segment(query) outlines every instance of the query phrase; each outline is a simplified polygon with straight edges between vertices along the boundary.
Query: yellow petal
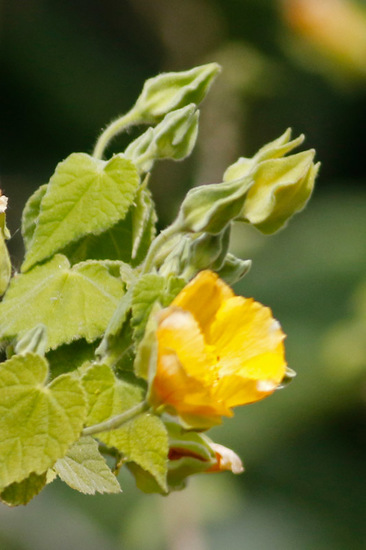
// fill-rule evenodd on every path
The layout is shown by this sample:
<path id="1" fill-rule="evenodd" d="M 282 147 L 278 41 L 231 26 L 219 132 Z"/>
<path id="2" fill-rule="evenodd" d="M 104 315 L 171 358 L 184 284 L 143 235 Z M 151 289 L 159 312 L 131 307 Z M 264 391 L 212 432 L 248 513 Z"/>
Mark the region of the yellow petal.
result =
<path id="1" fill-rule="evenodd" d="M 216 377 L 216 373 L 210 368 L 212 363 L 210 356 L 207 353 L 204 339 L 197 322 L 191 313 L 180 308 L 172 306 L 163 311 L 163 315 L 159 322 L 158 329 L 158 335 L 159 351 L 165 349 L 174 351 L 187 374 L 194 377 L 198 377 L 201 381 L 205 380 L 209 383 L 214 381 Z"/>
<path id="2" fill-rule="evenodd" d="M 251 299 L 247 299 L 238 296 L 227 300 L 218 311 L 207 338 L 209 342 L 215 349 L 220 359 L 219 371 L 220 377 L 232 374 L 238 374 L 255 379 L 265 379 L 269 378 L 280 381 L 283 377 L 286 365 L 284 357 L 284 351 L 283 340 L 285 336 L 279 324 L 272 316 L 270 309 Z M 282 359 L 272 364 L 267 354 L 272 354 Z"/>
<path id="3" fill-rule="evenodd" d="M 216 274 L 210 271 L 202 271 L 182 290 L 174 300 L 172 304 L 192 313 L 199 324 L 202 332 L 207 333 L 216 313 L 224 301 L 234 296 L 234 294 L 230 287 L 223 282 Z"/>

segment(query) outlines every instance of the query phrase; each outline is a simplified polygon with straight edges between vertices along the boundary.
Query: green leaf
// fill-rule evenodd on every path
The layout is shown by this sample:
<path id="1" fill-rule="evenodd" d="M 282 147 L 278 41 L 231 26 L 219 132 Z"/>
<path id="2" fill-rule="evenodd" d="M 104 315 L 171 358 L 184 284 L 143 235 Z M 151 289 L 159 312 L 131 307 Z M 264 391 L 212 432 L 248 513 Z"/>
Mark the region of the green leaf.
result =
<path id="1" fill-rule="evenodd" d="M 109 446 L 117 448 L 125 457 L 128 462 L 134 462 L 144 470 L 152 475 L 162 490 L 166 493 L 167 489 L 166 477 L 167 473 L 168 441 L 168 437 L 166 429 L 160 418 L 149 413 L 144 413 L 129 421 L 119 429 L 97 435 L 99 439 Z"/>
<path id="2" fill-rule="evenodd" d="M 153 306 L 158 300 L 162 307 L 168 306 L 183 287 L 186 282 L 182 279 L 174 276 L 167 279 L 156 274 L 148 273 L 141 277 L 141 278 L 135 286 L 133 291 L 132 306 L 132 325 L 134 329 L 134 335 L 136 340 L 140 340 L 143 336 L 148 319 Z"/>
<path id="3" fill-rule="evenodd" d="M 94 343 L 89 344 L 84 339 L 80 339 L 69 344 L 62 345 L 55 350 L 51 350 L 47 353 L 46 357 L 49 363 L 52 379 L 64 373 L 74 371 L 85 363 L 93 360 L 95 355 L 95 350 L 96 344 Z"/>
<path id="4" fill-rule="evenodd" d="M 35 264 L 47 258 L 63 248 L 68 244 L 89 233 L 100 234 L 124 218 L 132 202 L 139 183 L 138 173 L 132 162 L 120 156 L 113 157 L 109 162 L 96 159 L 84 153 L 74 153 L 58 165 L 54 174 L 51 178 L 41 202 L 40 211 L 30 248 L 27 252 L 22 271 L 27 271 Z"/>
<path id="5" fill-rule="evenodd" d="M 91 437 L 81 437 L 69 450 L 66 455 L 55 463 L 54 469 L 60 478 L 72 488 L 85 494 L 106 493 L 117 493 L 122 491 L 116 477 L 111 471 L 102 455 L 99 452 L 97 442 Z"/>
<path id="6" fill-rule="evenodd" d="M 28 200 L 24 208 L 22 215 L 22 225 L 21 230 L 24 242 L 25 250 L 28 251 L 30 247 L 36 227 L 40 211 L 41 205 L 42 200 L 46 193 L 48 185 L 44 184 L 37 189 L 31 196 Z"/>
<path id="7" fill-rule="evenodd" d="M 164 425 L 159 418 L 147 413 L 138 416 L 121 427 L 115 430 L 98 434 L 98 438 L 108 446 L 117 448 L 125 456 L 126 460 L 135 462 L 154 477 L 162 489 L 166 491 L 166 476 L 168 444 L 167 433 Z M 86 372 L 81 381 L 87 394 L 89 404 L 87 422 L 88 426 L 97 424 L 130 409 L 143 400 L 144 392 L 139 386 L 117 379 L 110 368 L 105 365 L 93 365 Z"/>
<path id="8" fill-rule="evenodd" d="M 149 191 L 139 187 L 133 203 L 125 218 L 110 228 L 99 235 L 89 234 L 72 243 L 61 251 L 67 256 L 72 264 L 90 259 L 99 260 L 117 260 L 130 263 L 137 266 L 144 258 L 155 234 L 156 215 L 154 205 Z"/>
<path id="9" fill-rule="evenodd" d="M 70 261 L 73 264 L 88 260 L 117 260 L 127 262 L 131 262 L 132 240 L 132 212 L 130 210 L 124 219 L 119 222 L 99 235 L 89 234 L 85 236 L 63 249 L 62 252 Z"/>
<path id="10" fill-rule="evenodd" d="M 71 375 L 62 375 L 46 386 L 49 371 L 46 359 L 31 353 L 24 356 L 14 356 L 0 366 L 0 488 L 4 488 L 14 482 L 21 482 L 33 472 L 40 475 L 53 465 L 57 459 L 63 457 L 72 443 L 78 439 L 85 421 L 86 411 L 85 397 L 80 382 Z"/>
<path id="11" fill-rule="evenodd" d="M 61 255 L 56 255 L 53 259 L 43 265 L 35 267 L 31 272 L 17 276 L 13 280 L 0 307 L 0 316 L 1 320 L 0 335 L 1 339 L 14 338 L 17 334 L 28 330 L 41 323 L 47 326 L 48 345 L 47 349 L 56 349 L 60 344 L 70 343 L 74 340 L 84 338 L 90 343 L 103 334 L 123 292 L 123 284 L 119 277 L 112 276 L 113 267 L 97 262 L 87 262 L 78 264 L 71 268 L 67 258 Z"/>
<path id="12" fill-rule="evenodd" d="M 47 472 L 40 475 L 38 475 L 32 472 L 29 477 L 20 482 L 15 482 L 11 484 L 2 491 L 0 495 L 0 500 L 9 506 L 14 507 L 14 506 L 25 505 L 43 489 L 47 482 Z"/>
<path id="13" fill-rule="evenodd" d="M 86 423 L 88 426 L 96 424 L 124 412 L 143 400 L 144 393 L 141 387 L 116 378 L 112 370 L 106 365 L 95 364 L 88 368 L 82 379 L 82 384 L 87 395 L 88 403 L 88 410 Z"/>

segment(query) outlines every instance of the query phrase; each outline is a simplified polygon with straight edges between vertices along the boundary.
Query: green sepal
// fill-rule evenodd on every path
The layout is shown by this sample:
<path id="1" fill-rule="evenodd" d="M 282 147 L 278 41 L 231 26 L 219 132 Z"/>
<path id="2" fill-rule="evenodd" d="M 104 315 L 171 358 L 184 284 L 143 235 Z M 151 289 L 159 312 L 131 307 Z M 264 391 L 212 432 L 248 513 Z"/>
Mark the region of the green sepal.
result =
<path id="1" fill-rule="evenodd" d="M 0 339 L 11 339 L 41 323 L 47 327 L 48 344 L 46 349 L 54 349 L 61 345 L 84 337 L 87 342 L 92 342 L 103 334 L 118 303 L 124 292 L 124 286 L 119 276 L 119 271 L 114 264 L 90 261 L 78 264 L 71 268 L 66 256 L 57 255 L 45 264 L 36 267 L 29 272 L 13 278 L 3 301 L 0 305 L 0 315 L 3 320 L 0 329 Z"/>
<path id="2" fill-rule="evenodd" d="M 71 445 L 79 438 L 86 416 L 86 405 L 84 392 L 79 381 L 70 374 L 62 375 L 49 384 L 47 382 L 49 371 L 47 361 L 39 355 L 30 353 L 26 355 L 14 356 L 0 365 L 0 407 L 2 414 L 0 420 L 0 490 L 15 482 L 20 482 L 33 473 L 41 475 L 54 464 L 57 459 L 63 457 Z"/>
<path id="3" fill-rule="evenodd" d="M 166 73 L 157 76 L 146 81 L 141 94 L 137 100 L 132 110 L 137 113 L 141 122 L 156 124 L 168 113 L 186 106 L 191 103 L 199 104 L 204 98 L 208 91 L 214 79 L 220 71 L 220 66 L 214 62 L 206 65 L 199 66 L 187 71 Z"/>
<path id="4" fill-rule="evenodd" d="M 164 419 L 168 431 L 169 441 L 168 484 L 169 488 L 174 490 L 181 489 L 185 487 L 186 480 L 189 476 L 209 470 L 217 462 L 215 453 L 209 444 L 209 440 L 205 435 L 192 431 L 187 431 L 183 429 L 181 425 L 174 421 Z"/>
<path id="5" fill-rule="evenodd" d="M 252 264 L 251 260 L 243 260 L 234 256 L 232 253 L 228 253 L 223 264 L 220 269 L 216 270 L 216 272 L 227 284 L 232 285 L 239 281 L 247 274 L 250 269 Z"/>
<path id="6" fill-rule="evenodd" d="M 12 508 L 13 507 L 21 505 L 25 505 L 41 491 L 47 483 L 47 472 L 44 473 L 39 475 L 40 474 L 31 473 L 27 478 L 20 482 L 14 482 L 5 488 L 0 494 L 0 501 Z"/>
<path id="7" fill-rule="evenodd" d="M 26 255 L 22 270 L 27 271 L 35 264 L 44 260 L 61 250 L 70 243 L 78 240 L 84 235 L 91 234 L 99 234 L 116 224 L 120 220 L 124 219 L 132 203 L 139 184 L 139 178 L 136 168 L 131 161 L 120 156 L 113 157 L 110 161 L 106 162 L 94 158 L 84 153 L 74 153 L 58 165 L 55 172 L 47 186 L 46 192 L 42 197 L 39 214 L 33 236 Z"/>
<path id="8" fill-rule="evenodd" d="M 247 176 L 256 168 L 259 163 L 265 160 L 280 158 L 282 157 L 303 143 L 304 139 L 304 135 L 300 135 L 297 139 L 291 140 L 292 130 L 289 128 L 277 139 L 265 145 L 251 158 L 240 157 L 234 164 L 228 167 L 224 174 L 223 181 L 225 182 Z"/>
<path id="9" fill-rule="evenodd" d="M 81 437 L 69 450 L 63 458 L 57 460 L 53 468 L 59 477 L 68 485 L 72 488 L 84 494 L 107 493 L 120 493 L 121 489 L 116 476 L 112 473 L 105 460 L 98 450 L 98 443 L 91 437 Z"/>
<path id="10" fill-rule="evenodd" d="M 151 171 L 155 160 L 168 159 L 181 160 L 190 155 L 195 145 L 198 133 L 198 125 L 199 113 L 195 104 L 191 104 L 167 114 L 162 121 L 154 129 L 150 128 L 143 134 L 129 145 L 125 151 L 125 157 L 131 159 L 142 174 Z"/>

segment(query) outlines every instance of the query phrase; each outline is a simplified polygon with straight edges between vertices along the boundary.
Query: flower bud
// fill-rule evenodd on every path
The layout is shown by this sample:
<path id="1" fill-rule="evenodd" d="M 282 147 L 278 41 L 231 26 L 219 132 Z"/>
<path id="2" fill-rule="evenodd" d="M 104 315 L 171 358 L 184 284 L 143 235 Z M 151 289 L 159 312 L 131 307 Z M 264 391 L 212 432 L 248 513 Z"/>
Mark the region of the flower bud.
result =
<path id="1" fill-rule="evenodd" d="M 213 184 L 200 186 L 190 190 L 187 194 L 182 204 L 178 217 L 179 222 L 183 230 L 195 232 L 205 232 L 215 234 L 220 233 L 228 224 L 231 221 L 239 216 L 244 204 L 245 197 L 254 179 L 248 176 L 225 183 Z"/>
<path id="2" fill-rule="evenodd" d="M 254 181 L 248 192 L 244 202 L 242 210 L 237 220 L 250 223 L 266 234 L 272 233 L 283 227 L 291 216 L 304 208 L 313 190 L 315 178 L 319 168 L 319 164 L 314 165 L 313 161 L 315 153 L 314 149 L 284 157 L 284 155 L 302 143 L 304 138 L 302 135 L 290 142 L 291 131 L 289 128 L 282 136 L 261 148 L 251 159 L 241 158 L 226 170 L 223 181 L 230 181 L 234 178 L 245 177 L 251 177 Z"/>
<path id="3" fill-rule="evenodd" d="M 183 107 L 191 103 L 199 104 L 204 98 L 209 89 L 212 82 L 220 70 L 220 66 L 216 63 L 210 63 L 187 71 L 179 72 L 164 73 L 153 78 L 147 80 L 144 85 L 142 92 L 133 108 L 138 114 L 140 119 L 144 122 L 153 124 L 158 122 L 169 112 Z"/>
<path id="4" fill-rule="evenodd" d="M 315 153 L 314 149 L 280 159 L 267 160 L 260 163 L 254 174 L 254 183 L 249 191 L 244 204 L 239 220 L 247 221 L 266 234 L 273 233 L 285 225 L 291 216 L 304 208 L 311 195 L 320 164 L 314 165 L 313 160 Z"/>
<path id="5" fill-rule="evenodd" d="M 176 160 L 180 160 L 190 155 L 197 139 L 198 129 L 199 112 L 194 104 L 190 105 L 172 112 L 165 116 L 161 123 L 154 128 L 150 128 L 143 134 L 129 145 L 125 152 L 125 156 L 133 161 L 138 167 L 141 172 L 146 172 L 150 171 L 155 159 L 164 159 L 168 158 Z"/>

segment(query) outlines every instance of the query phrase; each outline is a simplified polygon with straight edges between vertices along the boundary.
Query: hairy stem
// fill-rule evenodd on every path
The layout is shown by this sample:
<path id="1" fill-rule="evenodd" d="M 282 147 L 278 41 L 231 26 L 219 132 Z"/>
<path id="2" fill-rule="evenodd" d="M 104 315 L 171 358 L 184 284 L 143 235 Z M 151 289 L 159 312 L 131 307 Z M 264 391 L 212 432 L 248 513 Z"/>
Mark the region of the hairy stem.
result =
<path id="1" fill-rule="evenodd" d="M 99 433 L 116 429 L 120 427 L 127 422 L 147 410 L 148 410 L 149 406 L 145 400 L 130 409 L 122 413 L 107 420 L 83 429 L 82 434 L 83 436 L 92 435 Z"/>
<path id="2" fill-rule="evenodd" d="M 97 159 L 102 159 L 105 150 L 111 140 L 117 135 L 130 126 L 138 124 L 144 122 L 140 118 L 137 112 L 132 109 L 132 110 L 110 124 L 102 133 L 98 139 L 94 149 L 93 156 Z"/>

